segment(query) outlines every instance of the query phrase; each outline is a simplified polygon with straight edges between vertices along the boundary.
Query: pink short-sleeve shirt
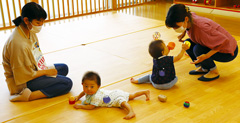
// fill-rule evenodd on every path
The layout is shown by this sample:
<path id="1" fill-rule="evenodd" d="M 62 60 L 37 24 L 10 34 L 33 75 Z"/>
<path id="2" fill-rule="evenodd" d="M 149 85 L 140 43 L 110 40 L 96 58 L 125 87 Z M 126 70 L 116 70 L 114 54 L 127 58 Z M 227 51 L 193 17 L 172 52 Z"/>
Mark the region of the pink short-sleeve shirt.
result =
<path id="1" fill-rule="evenodd" d="M 203 46 L 207 47 L 214 50 L 219 50 L 219 52 L 224 53 L 229 53 L 233 55 L 234 55 L 234 52 L 237 46 L 237 42 L 233 36 L 222 27 L 218 24 L 210 19 L 203 17 L 199 16 L 192 12 L 193 23 L 191 27 L 187 30 L 187 33 L 190 38 L 194 43 L 199 44 Z"/>

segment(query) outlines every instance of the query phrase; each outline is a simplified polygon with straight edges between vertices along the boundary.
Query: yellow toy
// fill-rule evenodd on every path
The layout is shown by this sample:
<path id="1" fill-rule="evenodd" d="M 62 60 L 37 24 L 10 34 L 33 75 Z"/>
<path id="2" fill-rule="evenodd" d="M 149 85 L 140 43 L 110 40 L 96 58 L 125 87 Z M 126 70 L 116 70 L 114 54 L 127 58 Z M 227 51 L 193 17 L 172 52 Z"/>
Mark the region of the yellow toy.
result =
<path id="1" fill-rule="evenodd" d="M 70 96 L 69 99 L 69 104 L 75 104 L 75 97 L 74 96 Z"/>
<path id="2" fill-rule="evenodd" d="M 189 46 L 188 47 L 192 46 L 190 45 L 192 44 L 188 41 L 186 41 L 183 43 Z"/>

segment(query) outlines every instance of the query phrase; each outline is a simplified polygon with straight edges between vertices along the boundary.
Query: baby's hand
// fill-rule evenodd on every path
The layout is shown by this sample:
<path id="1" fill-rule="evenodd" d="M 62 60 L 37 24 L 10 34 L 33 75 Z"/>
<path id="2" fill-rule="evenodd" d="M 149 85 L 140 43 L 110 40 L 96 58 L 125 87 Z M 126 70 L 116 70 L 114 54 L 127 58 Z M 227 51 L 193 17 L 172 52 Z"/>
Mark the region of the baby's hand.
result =
<path id="1" fill-rule="evenodd" d="M 82 108 L 82 104 L 75 104 L 74 107 L 76 109 L 81 109 Z"/>
<path id="2" fill-rule="evenodd" d="M 189 49 L 190 48 L 187 44 L 183 43 L 182 44 L 182 49 L 186 50 L 185 51 Z"/>
<path id="3" fill-rule="evenodd" d="M 78 96 L 75 96 L 75 100 L 76 102 L 80 100 L 79 99 Z"/>

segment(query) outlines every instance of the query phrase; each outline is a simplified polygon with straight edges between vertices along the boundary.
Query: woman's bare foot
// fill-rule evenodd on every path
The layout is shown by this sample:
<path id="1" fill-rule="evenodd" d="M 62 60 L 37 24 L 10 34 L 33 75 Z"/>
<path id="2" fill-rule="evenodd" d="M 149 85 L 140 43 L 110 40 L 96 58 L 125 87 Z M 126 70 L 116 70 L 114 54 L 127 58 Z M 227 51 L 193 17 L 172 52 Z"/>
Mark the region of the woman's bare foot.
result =
<path id="1" fill-rule="evenodd" d="M 32 92 L 31 91 L 29 88 L 25 88 L 23 91 L 18 94 L 14 95 L 11 95 L 9 100 L 12 102 L 20 101 L 24 102 L 29 101 L 29 98 Z"/>
<path id="2" fill-rule="evenodd" d="M 147 89 L 145 94 L 146 96 L 146 101 L 150 100 L 150 91 L 148 90 Z"/>
<path id="3" fill-rule="evenodd" d="M 198 68 L 194 71 L 199 72 L 208 72 L 206 71 L 205 71 L 201 68 L 203 67 L 200 67 Z"/>
<path id="4" fill-rule="evenodd" d="M 134 117 L 135 117 L 135 113 L 133 112 L 129 112 L 123 119 L 129 120 L 130 119 Z"/>
<path id="5" fill-rule="evenodd" d="M 133 78 L 130 79 L 131 83 L 137 84 L 138 82 L 138 80 L 136 80 Z"/>

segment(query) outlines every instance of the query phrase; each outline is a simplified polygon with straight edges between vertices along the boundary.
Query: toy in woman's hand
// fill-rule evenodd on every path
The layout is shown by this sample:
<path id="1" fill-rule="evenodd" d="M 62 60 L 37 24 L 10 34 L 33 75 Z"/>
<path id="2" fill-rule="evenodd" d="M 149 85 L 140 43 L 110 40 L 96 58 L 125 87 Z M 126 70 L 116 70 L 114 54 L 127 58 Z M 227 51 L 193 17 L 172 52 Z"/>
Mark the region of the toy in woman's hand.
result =
<path id="1" fill-rule="evenodd" d="M 175 47 L 175 43 L 173 42 L 169 42 L 167 46 L 169 50 L 173 50 Z"/>
<path id="2" fill-rule="evenodd" d="M 191 43 L 189 41 L 185 41 L 184 44 L 186 44 L 190 49 Z"/>
<path id="3" fill-rule="evenodd" d="M 155 32 L 153 35 L 153 39 L 156 40 L 160 40 L 161 35 L 160 34 L 159 32 Z"/>
<path id="4" fill-rule="evenodd" d="M 69 104 L 75 104 L 75 97 L 74 96 L 70 96 L 69 99 Z"/>
<path id="5" fill-rule="evenodd" d="M 104 96 L 103 99 L 104 104 L 105 103 L 109 103 L 111 100 L 109 96 Z"/>

